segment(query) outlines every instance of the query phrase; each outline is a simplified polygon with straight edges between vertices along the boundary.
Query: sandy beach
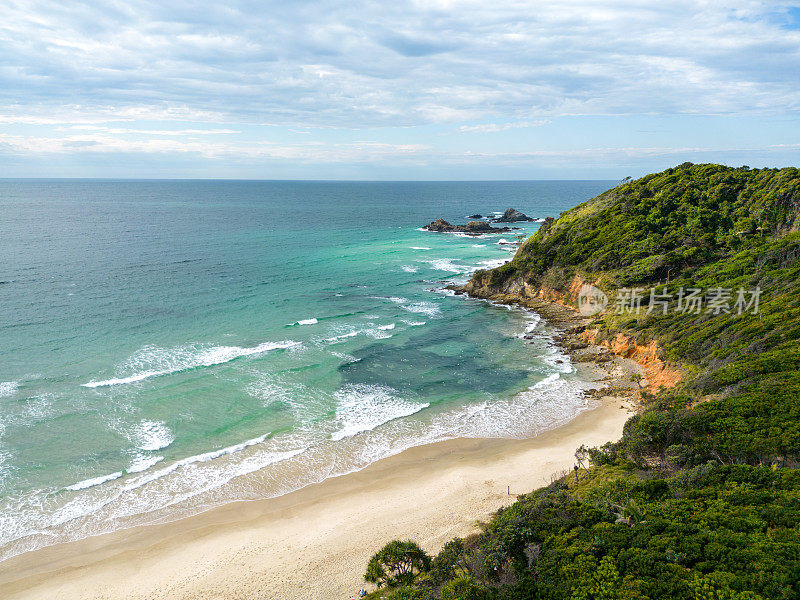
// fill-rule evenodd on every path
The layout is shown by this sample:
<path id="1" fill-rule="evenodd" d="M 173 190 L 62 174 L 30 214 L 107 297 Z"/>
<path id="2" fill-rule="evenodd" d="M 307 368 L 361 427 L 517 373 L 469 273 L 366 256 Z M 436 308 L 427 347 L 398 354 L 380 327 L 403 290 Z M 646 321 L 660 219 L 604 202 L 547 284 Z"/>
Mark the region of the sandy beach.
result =
<path id="1" fill-rule="evenodd" d="M 375 463 L 359 472 L 334 478 L 273 500 L 234 503 L 169 524 L 134 528 L 24 554 L 0 564 L 0 588 L 5 599 L 267 599 L 271 598 L 300 599 L 346 598 L 359 589 L 366 563 L 372 554 L 391 538 L 412 538 L 433 554 L 448 540 L 478 531 L 478 522 L 514 500 L 514 496 L 550 482 L 553 474 L 572 467 L 574 449 L 581 444 L 596 445 L 619 438 L 631 410 L 617 397 L 603 397 L 596 409 L 588 410 L 567 424 L 528 440 L 455 439 L 412 449 Z"/>

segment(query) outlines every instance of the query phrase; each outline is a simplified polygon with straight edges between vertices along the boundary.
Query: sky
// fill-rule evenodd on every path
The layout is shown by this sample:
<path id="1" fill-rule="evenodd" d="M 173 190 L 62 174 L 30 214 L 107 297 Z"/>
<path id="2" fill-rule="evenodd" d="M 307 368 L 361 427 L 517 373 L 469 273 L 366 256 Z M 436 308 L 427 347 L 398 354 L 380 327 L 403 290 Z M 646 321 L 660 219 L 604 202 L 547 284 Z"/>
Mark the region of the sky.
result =
<path id="1" fill-rule="evenodd" d="M 361 2 L 231 0 L 212 3 L 165 0 L 86 1 L 4 0 L 0 6 L 0 177 L 232 178 L 237 179 L 619 179 L 657 171 L 687 161 L 775 167 L 800 164 L 800 1 L 634 0 L 440 0 Z"/>

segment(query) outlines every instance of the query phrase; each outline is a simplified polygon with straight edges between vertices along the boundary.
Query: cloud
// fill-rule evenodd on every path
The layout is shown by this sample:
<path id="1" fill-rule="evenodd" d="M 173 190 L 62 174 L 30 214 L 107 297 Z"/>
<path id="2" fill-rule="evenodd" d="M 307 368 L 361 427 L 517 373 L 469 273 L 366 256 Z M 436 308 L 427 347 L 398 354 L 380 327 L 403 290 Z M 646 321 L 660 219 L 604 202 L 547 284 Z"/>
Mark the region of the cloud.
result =
<path id="1" fill-rule="evenodd" d="M 741 155 L 778 155 L 783 151 L 798 151 L 800 144 L 740 145 L 733 147 L 693 146 L 601 146 L 566 149 L 543 149 L 523 151 L 446 151 L 424 144 L 398 144 L 367 140 L 360 140 L 344 143 L 305 142 L 290 144 L 260 141 L 203 141 L 188 139 L 132 139 L 117 137 L 104 131 L 100 131 L 57 138 L 0 134 L 0 154 L 34 154 L 51 156 L 83 154 L 98 155 L 117 155 L 138 154 L 155 156 L 180 155 L 218 160 L 253 161 L 275 160 L 312 165 L 317 164 L 340 165 L 354 164 L 393 165 L 401 164 L 432 165 L 531 165 L 542 164 L 559 165 L 579 163 L 585 166 L 593 166 L 626 163 L 631 160 L 664 159 L 671 161 L 692 159 L 701 161 L 710 156 Z"/>
<path id="2" fill-rule="evenodd" d="M 229 129 L 171 129 L 159 130 L 112 127 L 84 124 L 73 124 L 75 125 L 62 126 L 57 129 L 62 130 L 76 130 L 99 131 L 111 134 L 126 134 L 167 136 L 225 135 L 242 133 L 240 131 Z"/>
<path id="3" fill-rule="evenodd" d="M 67 3 L 51 0 L 9 0 L 0 5 L 0 146 L 4 160 L 21 164 L 28 155 L 54 159 L 141 155 L 166 172 L 171 160 L 294 161 L 300 164 L 529 164 L 546 161 L 580 164 L 709 154 L 736 142 L 721 120 L 703 131 L 688 125 L 694 118 L 793 119 L 800 107 L 800 20 L 792 1 L 777 0 L 680 0 L 658 3 L 647 0 L 563 0 L 559 3 L 540 0 L 421 0 L 392 2 L 291 2 L 235 0 L 201 5 L 184 1 L 114 0 Z M 754 132 L 740 151 L 794 158 L 789 125 L 785 134 Z M 671 118 L 681 131 L 672 135 L 654 121 Z M 635 140 L 625 130 L 659 130 Z M 599 125 L 604 117 L 616 118 L 614 125 Z M 543 126 L 533 136 L 526 129 Z"/>
<path id="4" fill-rule="evenodd" d="M 158 111 L 178 121 L 202 114 L 205 121 L 272 122 L 290 126 L 327 125 L 354 127 L 457 122 L 467 120 L 527 120 L 577 114 L 698 114 L 786 112 L 799 108 L 800 32 L 785 25 L 794 18 L 790 2 L 683 0 L 667 3 L 625 0 L 598 5 L 594 0 L 413 3 L 254 3 L 237 0 L 201 7 L 186 3 L 154 3 L 143 0 L 72 3 L 36 0 L 6 2 L 0 10 L 0 35 L 4 48 L 4 65 L 0 72 L 0 109 L 4 121 L 46 117 L 54 109 L 73 122 L 90 120 L 100 113 L 111 119 Z M 24 96 L 35 106 L 18 104 Z"/>
<path id="5" fill-rule="evenodd" d="M 459 132 L 468 132 L 491 133 L 506 131 L 512 129 L 538 127 L 552 123 L 548 120 L 538 120 L 536 121 L 527 121 L 511 123 L 497 124 L 493 123 L 476 125 L 464 125 L 459 127 Z"/>
<path id="6" fill-rule="evenodd" d="M 64 137 L 47 137 L 0 134 L 0 147 L 4 148 L 6 153 L 49 155 L 72 155 L 77 152 L 109 154 L 127 154 L 131 153 L 157 155 L 170 154 L 191 154 L 206 158 L 263 159 L 287 159 L 307 163 L 383 162 L 416 157 L 431 158 L 431 148 L 423 144 L 393 144 L 368 140 L 345 143 L 329 143 L 309 142 L 293 144 L 283 144 L 262 141 L 252 142 L 241 141 L 237 142 L 203 141 L 155 138 L 149 139 L 132 139 L 117 137 L 102 130 L 95 133 L 75 134 Z"/>

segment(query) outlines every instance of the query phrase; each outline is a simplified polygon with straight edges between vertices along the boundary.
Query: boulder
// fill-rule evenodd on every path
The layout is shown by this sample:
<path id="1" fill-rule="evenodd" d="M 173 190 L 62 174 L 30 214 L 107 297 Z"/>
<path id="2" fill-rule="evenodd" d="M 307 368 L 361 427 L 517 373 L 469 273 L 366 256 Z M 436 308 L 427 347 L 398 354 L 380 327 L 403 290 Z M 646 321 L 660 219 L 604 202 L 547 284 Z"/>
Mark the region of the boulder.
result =
<path id="1" fill-rule="evenodd" d="M 439 218 L 423 228 L 429 231 L 446 232 L 454 231 L 455 227 L 453 225 L 441 218 Z"/>
<path id="2" fill-rule="evenodd" d="M 508 208 L 501 217 L 495 220 L 495 222 L 518 222 L 527 221 L 531 222 L 535 220 L 529 217 L 523 213 L 517 210 L 512 208 Z"/>
<path id="3" fill-rule="evenodd" d="M 484 232 L 496 231 L 498 229 L 493 227 L 488 223 L 484 221 L 469 221 L 464 228 L 465 231 L 470 232 L 475 232 L 479 233 Z"/>
<path id="4" fill-rule="evenodd" d="M 474 215 L 470 215 L 466 218 L 473 219 L 481 219 L 483 215 L 479 214 L 472 214 Z"/>

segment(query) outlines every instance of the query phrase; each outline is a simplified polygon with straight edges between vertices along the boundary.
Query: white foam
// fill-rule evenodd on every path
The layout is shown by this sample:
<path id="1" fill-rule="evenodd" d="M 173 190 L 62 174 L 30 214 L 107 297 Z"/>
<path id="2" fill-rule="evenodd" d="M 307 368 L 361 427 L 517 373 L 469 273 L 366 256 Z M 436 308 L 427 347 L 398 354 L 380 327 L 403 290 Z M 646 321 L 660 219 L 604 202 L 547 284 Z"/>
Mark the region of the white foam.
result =
<path id="1" fill-rule="evenodd" d="M 242 458 L 239 462 L 225 469 L 209 472 L 204 471 L 196 473 L 188 478 L 196 480 L 198 485 L 193 487 L 185 493 L 176 495 L 165 506 L 169 506 L 180 503 L 225 485 L 234 478 L 253 473 L 271 465 L 290 459 L 306 451 L 309 447 L 303 447 L 297 449 L 279 452 L 258 452 Z"/>
<path id="2" fill-rule="evenodd" d="M 19 386 L 19 382 L 15 381 L 8 381 L 4 382 L 0 382 L 0 398 L 5 397 L 9 397 L 15 394 L 18 390 Z"/>
<path id="3" fill-rule="evenodd" d="M 261 443 L 269 436 L 269 433 L 263 435 L 241 443 L 215 450 L 191 456 L 177 461 L 161 469 L 147 473 L 129 482 L 123 489 L 129 491 L 168 475 L 183 467 L 197 463 L 207 462 L 221 457 L 235 453 L 253 445 Z"/>
<path id="4" fill-rule="evenodd" d="M 531 313 L 530 316 L 532 320 L 526 324 L 525 333 L 532 333 L 539 325 L 541 321 L 541 317 L 535 313 Z"/>
<path id="5" fill-rule="evenodd" d="M 427 301 L 418 302 L 404 305 L 401 307 L 408 312 L 423 314 L 429 317 L 435 317 L 441 314 L 440 308 L 434 303 Z"/>
<path id="6" fill-rule="evenodd" d="M 420 250 L 430 250 L 433 248 L 427 247 L 411 247 L 411 249 Z"/>
<path id="7" fill-rule="evenodd" d="M 560 379 L 560 373 L 554 373 L 549 375 L 529 388 L 529 389 L 534 390 L 544 388 L 550 386 L 556 382 Z"/>
<path id="8" fill-rule="evenodd" d="M 356 330 L 328 338 L 325 338 L 323 341 L 334 344 L 335 343 L 339 343 L 345 340 L 345 339 L 359 335 L 363 330 Z"/>
<path id="9" fill-rule="evenodd" d="M 338 405 L 336 411 L 336 415 L 339 429 L 331 434 L 331 439 L 337 441 L 365 431 L 370 431 L 393 420 L 411 415 L 420 411 L 429 406 L 429 403 L 414 403 L 399 397 L 395 389 L 385 386 L 358 384 L 353 384 L 346 386 L 337 392 Z"/>
<path id="10" fill-rule="evenodd" d="M 470 238 L 472 239 L 479 238 L 483 238 L 491 234 L 477 234 L 473 233 L 455 232 L 447 232 L 456 237 Z"/>
<path id="11" fill-rule="evenodd" d="M 387 331 L 392 331 L 395 327 L 395 323 L 384 325 L 364 330 L 364 333 L 376 339 L 387 339 L 392 337 L 392 334 L 384 333 Z"/>
<path id="12" fill-rule="evenodd" d="M 516 244 L 516 242 L 507 240 L 503 238 L 501 238 L 495 243 L 498 245 L 512 245 Z"/>
<path id="13" fill-rule="evenodd" d="M 182 466 L 199 462 L 205 462 L 240 451 L 250 446 L 264 442 L 269 435 L 268 433 L 261 436 L 239 443 L 216 450 L 211 451 L 196 455 L 180 460 L 176 464 Z"/>
<path id="14" fill-rule="evenodd" d="M 239 357 L 255 355 L 278 349 L 284 349 L 301 346 L 300 342 L 288 340 L 277 342 L 265 342 L 253 347 L 221 346 L 206 347 L 197 345 L 167 349 L 149 346 L 142 349 L 131 357 L 124 366 L 132 370 L 145 367 L 145 369 L 128 376 L 98 381 L 91 381 L 81 386 L 92 388 L 124 384 L 141 381 L 152 377 L 176 373 L 201 367 L 212 366 L 229 362 Z"/>
<path id="15" fill-rule="evenodd" d="M 494 398 L 480 405 L 464 406 L 459 409 L 446 412 L 434 418 L 430 424 L 431 433 L 435 432 L 440 439 L 456 437 L 494 438 L 525 438 L 530 437 L 569 421 L 583 411 L 597 405 L 592 401 L 587 401 L 584 397 L 585 383 L 565 380 L 556 374 L 551 374 L 542 381 L 517 394 L 512 398 Z"/>
<path id="16" fill-rule="evenodd" d="M 469 268 L 461 265 L 457 265 L 453 263 L 452 259 L 446 258 L 442 258 L 440 259 L 428 260 L 422 261 L 429 264 L 432 269 L 461 274 L 468 272 Z"/>
<path id="17" fill-rule="evenodd" d="M 403 322 L 410 326 L 422 326 L 426 324 L 428 322 L 424 321 L 415 321 L 403 320 Z"/>
<path id="18" fill-rule="evenodd" d="M 498 267 L 503 265 L 510 261 L 506 258 L 501 259 L 490 259 L 481 261 L 479 264 L 482 268 L 489 269 Z"/>
<path id="19" fill-rule="evenodd" d="M 429 291 L 446 296 L 451 297 L 456 295 L 456 292 L 454 290 L 443 287 L 439 287 L 435 288 L 432 288 L 427 291 Z"/>
<path id="20" fill-rule="evenodd" d="M 393 323 L 375 326 L 350 331 L 327 338 L 324 338 L 320 341 L 330 344 L 335 344 L 344 342 L 346 339 L 358 336 L 359 335 L 367 335 L 377 339 L 386 339 L 393 336 L 389 334 L 384 333 L 394 329 L 396 325 Z"/>
<path id="21" fill-rule="evenodd" d="M 401 268 L 404 272 L 413 273 L 417 273 L 419 269 L 415 267 L 408 265 L 402 265 Z"/>
<path id="22" fill-rule="evenodd" d="M 309 319 L 301 320 L 297 321 L 298 326 L 299 325 L 310 325 L 319 323 L 317 318 L 311 318 Z"/>
<path id="23" fill-rule="evenodd" d="M 141 423 L 132 428 L 128 436 L 138 449 L 146 451 L 155 451 L 169 446 L 174 440 L 174 435 L 164 422 L 158 421 L 143 420 Z"/>
<path id="24" fill-rule="evenodd" d="M 72 485 L 66 487 L 65 490 L 76 491 L 81 490 L 99 485 L 105 482 L 119 478 L 123 475 L 122 471 L 84 480 Z"/>
<path id="25" fill-rule="evenodd" d="M 130 474 L 141 472 L 146 470 L 158 463 L 164 460 L 164 456 L 157 456 L 137 455 L 134 459 L 131 464 L 125 471 Z"/>

